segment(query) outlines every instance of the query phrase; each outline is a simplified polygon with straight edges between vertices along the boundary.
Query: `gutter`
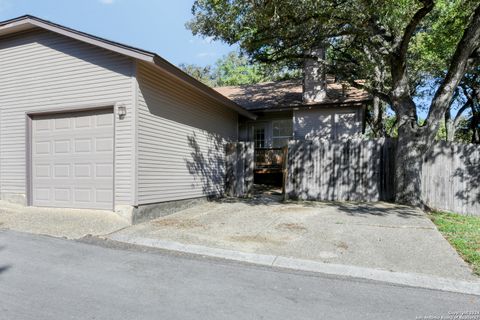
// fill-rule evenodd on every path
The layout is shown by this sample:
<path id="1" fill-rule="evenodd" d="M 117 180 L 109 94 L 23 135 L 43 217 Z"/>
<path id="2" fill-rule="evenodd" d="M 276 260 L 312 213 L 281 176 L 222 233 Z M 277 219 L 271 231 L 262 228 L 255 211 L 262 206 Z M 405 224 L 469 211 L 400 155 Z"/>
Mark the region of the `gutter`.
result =
<path id="1" fill-rule="evenodd" d="M 366 99 L 364 100 L 360 100 L 348 102 L 330 103 L 319 104 L 301 105 L 295 105 L 285 106 L 279 107 L 267 108 L 247 109 L 251 112 L 257 113 L 262 112 L 271 112 L 294 111 L 298 110 L 321 109 L 332 109 L 346 107 L 358 107 L 367 104 L 373 100 L 370 99 Z"/>

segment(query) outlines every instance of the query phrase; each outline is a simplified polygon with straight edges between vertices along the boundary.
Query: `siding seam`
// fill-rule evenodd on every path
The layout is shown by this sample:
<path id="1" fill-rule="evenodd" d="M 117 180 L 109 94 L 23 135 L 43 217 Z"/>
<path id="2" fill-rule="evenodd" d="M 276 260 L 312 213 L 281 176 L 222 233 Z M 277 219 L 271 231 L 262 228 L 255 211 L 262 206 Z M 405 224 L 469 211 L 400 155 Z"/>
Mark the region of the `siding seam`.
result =
<path id="1" fill-rule="evenodd" d="M 132 106 L 133 110 L 132 114 L 133 114 L 133 142 L 133 163 L 134 167 L 133 182 L 133 205 L 138 207 L 138 120 L 139 114 L 138 110 L 139 100 L 138 95 L 139 97 L 138 90 L 139 90 L 137 73 L 138 73 L 137 61 L 135 59 L 132 64 L 132 95 L 133 101 Z"/>
<path id="2" fill-rule="evenodd" d="M 146 204 L 202 197 L 206 195 L 223 193 L 225 164 L 224 146 L 227 141 L 236 140 L 238 133 L 238 114 L 234 111 L 223 108 L 221 104 L 210 98 L 191 90 L 166 73 L 153 71 L 147 63 L 139 62 L 137 66 L 138 106 L 137 146 L 138 158 L 137 185 L 138 195 L 138 203 L 142 205 Z"/>

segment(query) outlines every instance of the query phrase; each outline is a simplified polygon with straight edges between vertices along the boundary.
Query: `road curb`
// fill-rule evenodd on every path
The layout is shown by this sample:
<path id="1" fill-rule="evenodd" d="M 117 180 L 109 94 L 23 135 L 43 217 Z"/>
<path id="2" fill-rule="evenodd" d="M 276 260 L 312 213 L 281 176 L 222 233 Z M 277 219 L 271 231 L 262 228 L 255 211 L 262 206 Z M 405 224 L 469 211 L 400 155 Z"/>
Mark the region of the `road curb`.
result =
<path id="1" fill-rule="evenodd" d="M 351 277 L 384 282 L 394 284 L 429 289 L 476 295 L 480 295 L 480 281 L 473 282 L 430 276 L 422 274 L 395 272 L 377 269 L 345 265 L 325 263 L 315 261 L 272 255 L 250 253 L 196 245 L 184 244 L 176 242 L 142 237 L 132 237 L 127 235 L 115 234 L 111 234 L 105 237 L 110 240 L 180 252 L 207 256 L 268 266 L 288 269 Z"/>

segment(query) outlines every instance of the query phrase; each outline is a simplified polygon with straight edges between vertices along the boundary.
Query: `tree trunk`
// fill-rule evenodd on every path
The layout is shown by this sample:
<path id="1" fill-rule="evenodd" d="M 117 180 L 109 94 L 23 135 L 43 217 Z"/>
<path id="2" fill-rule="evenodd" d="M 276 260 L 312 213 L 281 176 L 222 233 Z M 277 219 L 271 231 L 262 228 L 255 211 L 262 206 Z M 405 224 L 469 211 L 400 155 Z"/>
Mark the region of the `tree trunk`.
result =
<path id="1" fill-rule="evenodd" d="M 472 112 L 473 112 L 471 125 L 472 129 L 472 141 L 470 141 L 474 144 L 480 144 L 480 113 L 478 113 L 474 112 L 474 108 L 472 108 Z"/>
<path id="2" fill-rule="evenodd" d="M 450 142 L 454 141 L 455 133 L 455 126 L 454 121 L 451 117 L 450 110 L 450 108 L 446 111 L 445 116 L 445 125 L 446 137 L 446 141 L 450 141 Z"/>
<path id="3" fill-rule="evenodd" d="M 480 144 L 480 88 L 476 87 L 473 91 L 473 95 L 475 98 L 471 105 L 472 119 L 471 118 L 472 136 L 472 143 L 476 144 Z"/>
<path id="4" fill-rule="evenodd" d="M 371 128 L 374 137 L 377 138 L 386 137 L 385 126 L 385 122 L 384 111 L 385 109 L 383 101 L 377 97 L 373 97 L 372 109 L 368 115 L 369 119 L 367 120 Z"/>
<path id="5" fill-rule="evenodd" d="M 406 65 L 406 55 L 408 48 L 408 44 L 420 19 L 430 11 L 433 6 L 433 1 L 426 1 L 423 8 L 418 11 L 407 28 L 398 50 L 390 56 L 389 64 L 391 68 L 392 82 L 392 105 L 399 119 L 399 136 L 396 161 L 396 198 L 397 202 L 418 206 L 422 206 L 421 193 L 422 158 L 432 145 L 439 128 L 440 121 L 448 109 L 455 91 L 466 71 L 469 58 L 478 47 L 480 40 L 480 4 L 476 8 L 471 20 L 453 54 L 447 74 L 437 90 L 431 103 L 427 118 L 423 126 L 418 126 L 416 116 L 416 106 L 410 94 L 408 77 Z"/>
<path id="6" fill-rule="evenodd" d="M 392 107 L 396 112 L 398 127 L 398 137 L 395 161 L 395 202 L 415 206 L 421 206 L 421 187 L 422 165 L 422 156 L 426 149 L 425 128 L 418 125 L 416 110 L 416 106 L 410 94 L 410 90 L 406 65 L 396 56 L 392 56 L 390 61 L 393 87 L 392 94 Z"/>
<path id="7" fill-rule="evenodd" d="M 373 99 L 372 109 L 370 122 L 371 128 L 375 138 L 386 137 L 385 126 L 385 119 L 384 115 L 385 111 L 385 102 L 381 100 L 378 96 L 374 96 Z M 377 64 L 374 67 L 374 86 L 377 91 L 383 92 L 384 88 L 385 74 L 384 68 Z"/>
<path id="8" fill-rule="evenodd" d="M 416 206 L 422 206 L 421 191 L 421 180 L 422 174 L 423 156 L 429 147 L 426 143 L 420 127 L 412 127 L 408 125 L 402 125 L 399 130 L 395 161 L 395 170 L 396 202 Z"/>

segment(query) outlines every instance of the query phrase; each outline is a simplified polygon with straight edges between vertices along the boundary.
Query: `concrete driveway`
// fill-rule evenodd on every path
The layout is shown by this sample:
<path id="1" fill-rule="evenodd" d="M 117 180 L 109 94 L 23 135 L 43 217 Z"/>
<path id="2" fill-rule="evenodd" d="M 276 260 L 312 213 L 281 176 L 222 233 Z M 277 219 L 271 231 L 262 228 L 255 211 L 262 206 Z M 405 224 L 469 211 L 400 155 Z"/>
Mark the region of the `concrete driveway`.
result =
<path id="1" fill-rule="evenodd" d="M 114 213 L 109 211 L 77 209 L 43 208 L 31 207 L 26 207 L 9 203 L 5 201 L 0 201 L 0 229 L 9 229 L 31 233 L 42 234 L 59 237 L 65 237 L 71 239 L 77 239 L 89 235 L 104 235 L 120 229 L 129 225 L 127 222 Z"/>
<path id="2" fill-rule="evenodd" d="M 422 211 L 408 207 L 386 203 L 366 204 L 342 203 L 300 202 L 281 203 L 273 196 L 263 196 L 249 200 L 227 199 L 214 202 L 210 202 L 155 220 L 124 229 L 112 234 L 110 238 L 125 241 L 133 240 L 138 237 L 171 241 L 187 245 L 191 244 L 250 253 L 274 255 L 331 263 L 379 269 L 397 272 L 414 273 L 463 280 L 476 280 L 469 268 L 437 230 L 435 226 Z"/>

